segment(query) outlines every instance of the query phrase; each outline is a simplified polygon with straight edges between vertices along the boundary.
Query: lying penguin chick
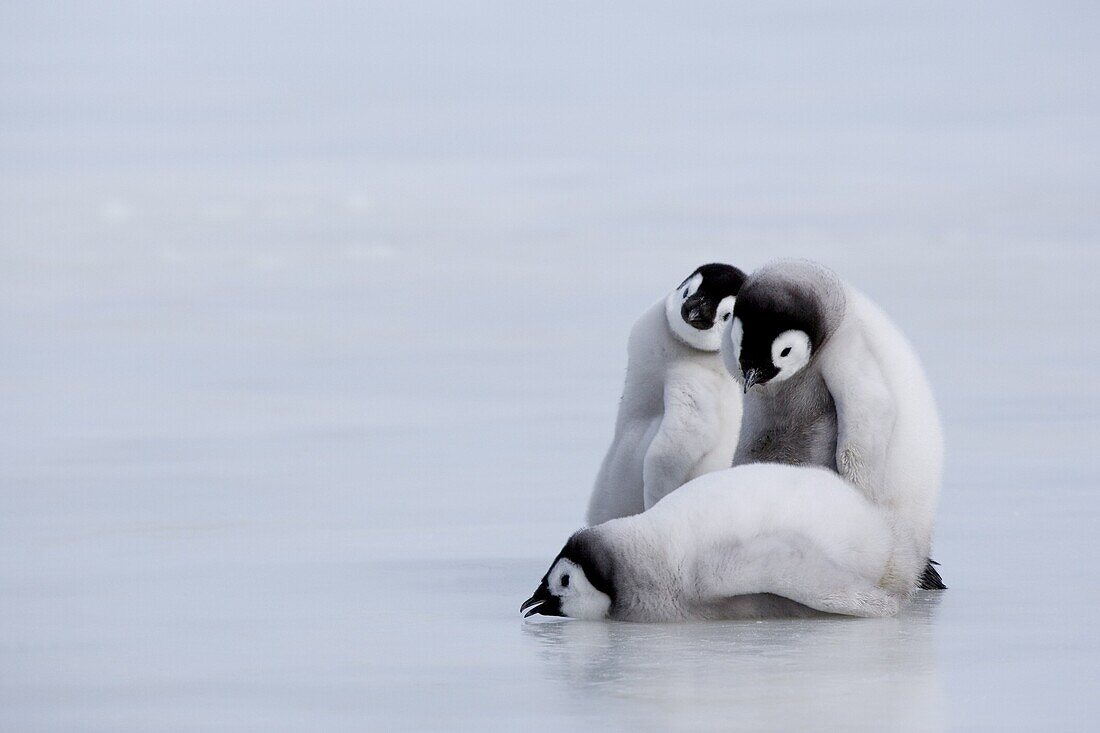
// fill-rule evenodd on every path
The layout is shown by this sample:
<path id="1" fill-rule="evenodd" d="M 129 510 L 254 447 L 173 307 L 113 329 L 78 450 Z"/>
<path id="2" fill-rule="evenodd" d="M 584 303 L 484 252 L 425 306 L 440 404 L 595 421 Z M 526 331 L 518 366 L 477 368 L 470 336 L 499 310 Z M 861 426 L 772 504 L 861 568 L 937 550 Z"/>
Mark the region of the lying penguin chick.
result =
<path id="1" fill-rule="evenodd" d="M 589 525 L 641 512 L 690 479 L 730 465 L 740 422 L 740 390 L 727 374 L 718 355 L 722 332 L 732 315 L 736 295 L 745 277 L 737 268 L 719 263 L 700 266 L 662 301 L 649 308 L 634 325 L 629 338 L 627 374 L 618 413 L 613 441 L 602 463 L 590 499 L 587 517 Z"/>
<path id="2" fill-rule="evenodd" d="M 665 621 L 810 615 L 817 612 L 873 617 L 892 616 L 913 586 L 891 571 L 895 565 L 919 565 L 924 558 L 906 555 L 907 543 L 896 543 L 888 515 L 835 473 L 819 468 L 772 464 L 753 464 L 711 473 L 689 482 L 643 513 L 583 529 L 570 538 L 531 597 L 519 609 L 531 614 L 634 621 Z"/>
<path id="3" fill-rule="evenodd" d="M 918 357 L 904 336 L 878 307 L 823 266 L 803 261 L 778 261 L 752 274 L 741 290 L 721 353 L 728 369 L 742 383 L 745 392 L 743 422 L 733 465 L 764 461 L 822 466 L 837 471 L 910 531 L 917 550 L 928 557 L 942 466 L 942 437 L 936 404 Z M 930 561 L 918 581 L 921 568 L 895 568 L 926 589 L 945 587 Z"/>

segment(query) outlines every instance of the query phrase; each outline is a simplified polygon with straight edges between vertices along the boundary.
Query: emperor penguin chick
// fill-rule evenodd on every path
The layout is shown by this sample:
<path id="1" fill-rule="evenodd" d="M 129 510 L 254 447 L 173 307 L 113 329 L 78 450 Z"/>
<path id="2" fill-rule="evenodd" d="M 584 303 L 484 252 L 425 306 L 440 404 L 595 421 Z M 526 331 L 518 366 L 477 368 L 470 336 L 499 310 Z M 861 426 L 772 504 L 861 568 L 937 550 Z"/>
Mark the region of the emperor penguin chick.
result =
<path id="1" fill-rule="evenodd" d="M 789 260 L 773 262 L 751 275 L 742 287 L 721 353 L 728 369 L 741 383 L 745 392 L 743 422 L 733 464 L 772 462 L 822 466 L 838 473 L 891 515 L 898 541 L 908 543 L 924 558 L 929 554 L 941 475 L 943 445 L 937 406 L 918 357 L 902 333 L 874 303 L 838 278 L 831 270 L 811 262 Z M 935 566 L 921 562 L 919 567 L 897 567 L 892 570 L 922 587 L 943 588 Z"/>
<path id="2" fill-rule="evenodd" d="M 671 294 L 645 312 L 634 326 L 629 337 L 627 371 L 613 439 L 596 478 L 587 513 L 588 524 L 598 524 L 614 518 L 640 513 L 692 478 L 730 466 L 741 420 L 741 390 L 724 369 L 719 353 L 722 331 L 732 317 L 736 296 L 746 275 L 737 268 L 722 264 L 706 264 L 693 271 Z"/>
<path id="3" fill-rule="evenodd" d="M 551 616 L 650 622 L 713 619 L 808 616 L 820 612 L 868 617 L 892 616 L 913 587 L 890 571 L 892 567 L 923 562 L 923 557 L 905 556 L 911 549 L 895 544 L 888 514 L 831 470 L 776 464 L 753 464 L 711 473 L 689 482 L 643 513 L 583 529 L 569 539 L 530 598 L 520 606 L 521 612 Z"/>

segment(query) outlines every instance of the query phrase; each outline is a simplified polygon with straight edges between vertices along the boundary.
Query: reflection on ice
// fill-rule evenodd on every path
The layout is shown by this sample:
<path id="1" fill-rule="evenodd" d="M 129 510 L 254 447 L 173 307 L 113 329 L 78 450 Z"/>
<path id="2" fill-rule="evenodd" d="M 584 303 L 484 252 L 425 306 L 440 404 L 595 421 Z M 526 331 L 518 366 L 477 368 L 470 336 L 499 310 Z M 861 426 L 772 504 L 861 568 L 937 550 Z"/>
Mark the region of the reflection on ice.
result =
<path id="1" fill-rule="evenodd" d="M 566 689 L 565 698 L 584 711 L 612 713 L 618 723 L 642 723 L 660 730 L 740 729 L 749 730 L 809 730 L 825 721 L 836 730 L 878 719 L 893 730 L 938 730 L 945 727 L 943 687 L 934 640 L 935 616 L 942 594 L 921 591 L 897 618 L 877 620 L 838 618 L 802 620 L 661 624 L 598 623 L 567 620 L 525 624 L 524 634 L 544 660 L 547 680 Z"/>

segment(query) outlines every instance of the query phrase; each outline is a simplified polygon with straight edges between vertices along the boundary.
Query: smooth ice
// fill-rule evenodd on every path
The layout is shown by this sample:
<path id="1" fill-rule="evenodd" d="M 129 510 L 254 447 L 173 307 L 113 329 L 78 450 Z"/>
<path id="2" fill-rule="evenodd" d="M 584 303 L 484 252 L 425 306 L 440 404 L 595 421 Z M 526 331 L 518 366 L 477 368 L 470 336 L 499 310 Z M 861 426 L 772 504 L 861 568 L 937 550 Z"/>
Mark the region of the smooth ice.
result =
<path id="1" fill-rule="evenodd" d="M 114 5 L 6 3 L 0 17 L 0 730 L 19 731 L 278 730 L 1087 730 L 1099 717 L 1100 388 L 1096 281 L 1100 270 L 1100 98 L 1096 4 L 743 5 L 435 4 Z M 716 259 L 752 269 L 775 255 L 809 256 L 829 264 L 887 308 L 923 354 L 945 418 L 948 458 L 935 550 L 950 591 L 922 594 L 896 619 L 641 625 L 522 621 L 517 610 L 574 528 L 611 432 L 631 321 L 698 264 Z"/>

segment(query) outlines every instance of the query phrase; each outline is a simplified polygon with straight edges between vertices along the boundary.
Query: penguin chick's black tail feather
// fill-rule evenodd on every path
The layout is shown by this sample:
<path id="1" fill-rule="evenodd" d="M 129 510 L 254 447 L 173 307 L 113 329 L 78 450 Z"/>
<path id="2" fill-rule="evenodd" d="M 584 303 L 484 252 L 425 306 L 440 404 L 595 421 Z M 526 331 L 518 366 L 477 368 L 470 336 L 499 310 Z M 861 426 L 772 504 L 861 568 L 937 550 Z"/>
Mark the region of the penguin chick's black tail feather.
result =
<path id="1" fill-rule="evenodd" d="M 927 590 L 943 590 L 947 588 L 935 566 L 940 564 L 930 558 L 919 581 L 919 588 Z"/>

